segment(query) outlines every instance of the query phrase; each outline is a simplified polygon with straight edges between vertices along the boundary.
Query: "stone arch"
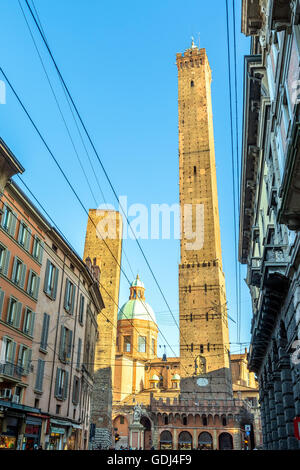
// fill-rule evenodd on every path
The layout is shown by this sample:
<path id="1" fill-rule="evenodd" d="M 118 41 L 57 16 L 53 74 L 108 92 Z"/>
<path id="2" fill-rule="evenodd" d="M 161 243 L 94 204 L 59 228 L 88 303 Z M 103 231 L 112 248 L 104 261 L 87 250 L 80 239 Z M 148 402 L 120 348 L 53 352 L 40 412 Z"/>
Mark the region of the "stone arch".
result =
<path id="1" fill-rule="evenodd" d="M 191 450 L 192 448 L 192 444 L 193 440 L 192 439 L 192 435 L 187 431 L 183 431 L 179 434 L 178 439 L 178 449 L 181 450 Z"/>
<path id="2" fill-rule="evenodd" d="M 198 448 L 203 449 L 207 449 L 212 450 L 213 448 L 213 440 L 212 436 L 209 432 L 203 431 L 205 432 L 201 432 L 198 437 Z"/>
<path id="3" fill-rule="evenodd" d="M 172 449 L 173 447 L 173 437 L 170 431 L 166 430 L 165 430 L 161 432 L 160 437 L 160 449 Z"/>
<path id="4" fill-rule="evenodd" d="M 231 434 L 226 432 L 219 434 L 219 449 L 222 450 L 232 450 L 233 448 L 233 439 Z"/>
<path id="5" fill-rule="evenodd" d="M 147 415 L 143 414 L 140 420 L 140 422 L 144 428 L 144 439 L 143 448 L 146 450 L 150 450 L 152 446 L 152 423 L 150 419 Z"/>

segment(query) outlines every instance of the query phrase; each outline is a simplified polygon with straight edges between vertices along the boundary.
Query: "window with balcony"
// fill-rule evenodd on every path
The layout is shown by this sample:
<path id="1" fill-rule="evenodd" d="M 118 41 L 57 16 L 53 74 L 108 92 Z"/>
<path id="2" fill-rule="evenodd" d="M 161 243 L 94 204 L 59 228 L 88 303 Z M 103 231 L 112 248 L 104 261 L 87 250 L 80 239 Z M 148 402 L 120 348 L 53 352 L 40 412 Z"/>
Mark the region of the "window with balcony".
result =
<path id="1" fill-rule="evenodd" d="M 31 360 L 32 350 L 28 348 L 28 347 L 24 345 L 20 345 L 19 347 L 18 362 L 18 366 L 21 370 L 22 375 L 27 375 L 30 371 Z"/>
<path id="2" fill-rule="evenodd" d="M 71 314 L 75 313 L 74 312 L 74 308 L 75 292 L 76 289 L 74 284 L 70 281 L 67 279 L 66 283 L 65 294 L 64 307 L 67 312 Z"/>
<path id="3" fill-rule="evenodd" d="M 47 260 L 45 276 L 44 283 L 44 292 L 53 300 L 57 299 L 56 298 L 57 291 L 58 277 L 59 271 L 57 267 L 52 263 L 48 260 Z"/>

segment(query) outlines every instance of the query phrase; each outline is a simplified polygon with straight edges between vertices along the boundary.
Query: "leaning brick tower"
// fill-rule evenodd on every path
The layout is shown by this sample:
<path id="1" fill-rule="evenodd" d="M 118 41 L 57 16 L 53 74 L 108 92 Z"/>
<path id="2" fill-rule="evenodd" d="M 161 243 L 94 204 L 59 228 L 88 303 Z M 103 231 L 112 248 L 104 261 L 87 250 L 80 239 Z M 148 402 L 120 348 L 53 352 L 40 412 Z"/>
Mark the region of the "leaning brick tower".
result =
<path id="1" fill-rule="evenodd" d="M 194 387 L 197 381 L 188 379 L 194 376 L 201 376 L 199 391 L 206 392 L 209 398 L 215 392 L 222 393 L 224 398 L 232 395 L 229 353 L 229 338 L 224 274 L 222 268 L 222 259 L 219 218 L 215 159 L 211 94 L 211 71 L 205 49 L 200 49 L 193 44 L 182 54 L 177 54 L 176 59 L 178 71 L 178 108 L 179 130 L 179 185 L 182 220 L 181 257 L 179 268 L 180 349 L 181 375 L 182 379 L 182 390 Z"/>

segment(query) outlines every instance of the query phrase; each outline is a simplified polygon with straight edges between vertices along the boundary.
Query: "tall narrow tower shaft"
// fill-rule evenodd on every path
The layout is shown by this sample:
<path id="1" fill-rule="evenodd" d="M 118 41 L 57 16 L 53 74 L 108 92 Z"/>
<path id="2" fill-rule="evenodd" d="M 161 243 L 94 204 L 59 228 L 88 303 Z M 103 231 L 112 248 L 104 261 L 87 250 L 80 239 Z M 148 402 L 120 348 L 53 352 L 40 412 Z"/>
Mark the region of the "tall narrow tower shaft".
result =
<path id="1" fill-rule="evenodd" d="M 176 57 L 178 72 L 179 159 L 179 176 L 180 202 L 182 219 L 181 258 L 179 269 L 180 348 L 181 372 L 182 377 L 188 377 L 200 373 L 229 379 L 229 341 L 225 285 L 222 262 L 215 159 L 211 94 L 211 72 L 205 49 L 199 49 L 193 44 L 191 48 Z"/>

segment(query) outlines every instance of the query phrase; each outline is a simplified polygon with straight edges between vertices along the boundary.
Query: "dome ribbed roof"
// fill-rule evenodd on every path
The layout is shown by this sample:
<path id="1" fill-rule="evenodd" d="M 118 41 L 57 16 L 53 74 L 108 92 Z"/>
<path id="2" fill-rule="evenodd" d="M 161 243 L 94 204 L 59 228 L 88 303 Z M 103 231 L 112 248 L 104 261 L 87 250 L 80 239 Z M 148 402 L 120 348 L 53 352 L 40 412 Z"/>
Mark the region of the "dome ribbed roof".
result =
<path id="1" fill-rule="evenodd" d="M 159 381 L 159 378 L 155 373 L 150 380 L 157 381 Z"/>
<path id="2" fill-rule="evenodd" d="M 177 374 L 175 374 L 172 378 L 172 380 L 180 380 L 180 376 Z"/>
<path id="3" fill-rule="evenodd" d="M 140 319 L 150 321 L 156 323 L 156 320 L 154 312 L 151 306 L 146 302 L 140 299 L 133 299 L 127 301 L 121 308 L 118 314 L 118 320 L 131 319 L 129 320 L 136 319 Z"/>
<path id="4" fill-rule="evenodd" d="M 140 287 L 144 288 L 144 285 L 142 281 L 140 279 L 138 274 L 136 278 L 131 284 L 131 287 Z"/>

